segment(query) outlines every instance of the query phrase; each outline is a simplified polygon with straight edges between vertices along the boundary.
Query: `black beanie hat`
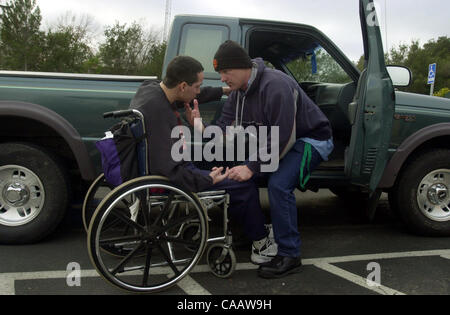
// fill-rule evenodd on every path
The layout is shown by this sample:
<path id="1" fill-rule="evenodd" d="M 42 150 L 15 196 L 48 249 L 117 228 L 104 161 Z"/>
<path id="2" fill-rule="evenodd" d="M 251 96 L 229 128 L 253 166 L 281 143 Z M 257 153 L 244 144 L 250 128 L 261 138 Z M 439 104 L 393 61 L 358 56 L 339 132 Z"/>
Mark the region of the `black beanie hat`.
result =
<path id="1" fill-rule="evenodd" d="M 217 51 L 214 57 L 214 61 L 213 63 L 215 71 L 220 71 L 226 69 L 233 69 L 252 68 L 253 65 L 251 59 L 246 51 L 238 43 L 228 40 L 222 44 Z"/>

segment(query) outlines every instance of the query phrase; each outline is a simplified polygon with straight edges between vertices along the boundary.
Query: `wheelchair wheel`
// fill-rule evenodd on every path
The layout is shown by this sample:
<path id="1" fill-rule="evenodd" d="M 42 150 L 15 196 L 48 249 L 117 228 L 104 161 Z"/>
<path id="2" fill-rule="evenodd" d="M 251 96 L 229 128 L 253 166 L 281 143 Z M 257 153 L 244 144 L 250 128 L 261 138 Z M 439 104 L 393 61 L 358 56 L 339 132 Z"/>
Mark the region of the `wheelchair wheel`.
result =
<path id="1" fill-rule="evenodd" d="M 82 212 L 82 219 L 84 227 L 86 232 L 88 232 L 89 223 L 97 207 L 100 203 L 104 196 L 114 189 L 114 186 L 108 184 L 103 173 L 97 177 L 88 190 L 83 203 Z"/>
<path id="2" fill-rule="evenodd" d="M 237 263 L 235 254 L 231 247 L 228 247 L 222 244 L 214 244 L 209 247 L 207 254 L 207 263 L 211 270 L 214 275 L 220 278 L 227 278 L 231 276 L 235 269 Z"/>
<path id="3" fill-rule="evenodd" d="M 208 227 L 205 212 L 199 200 L 194 194 L 185 192 L 162 177 L 148 176 L 131 180 L 116 188 L 105 197 L 96 210 L 91 220 L 88 235 L 88 250 L 92 263 L 100 274 L 110 283 L 125 290 L 139 292 L 157 292 L 171 287 L 184 277 L 197 263 L 201 257 L 206 245 L 208 237 Z M 185 228 L 193 225 L 197 227 L 200 232 L 198 237 L 186 237 Z M 115 257 L 108 254 L 112 252 L 118 252 L 125 253 L 120 257 Z M 136 209 L 131 209 L 128 205 L 132 205 Z"/>

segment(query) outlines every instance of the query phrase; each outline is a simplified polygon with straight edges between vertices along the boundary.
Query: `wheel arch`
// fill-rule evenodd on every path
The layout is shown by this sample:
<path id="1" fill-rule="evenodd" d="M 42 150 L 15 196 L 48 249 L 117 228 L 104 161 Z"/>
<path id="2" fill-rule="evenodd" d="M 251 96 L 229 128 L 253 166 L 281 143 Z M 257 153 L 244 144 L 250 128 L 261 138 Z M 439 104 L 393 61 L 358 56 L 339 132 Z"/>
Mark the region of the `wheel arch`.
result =
<path id="1" fill-rule="evenodd" d="M 400 173 L 408 163 L 412 159 L 419 153 L 430 148 L 450 148 L 450 123 L 441 123 L 426 127 L 418 131 L 407 138 L 403 142 L 389 161 L 385 169 L 381 180 L 378 187 L 383 189 L 387 189 L 394 186 Z"/>
<path id="2" fill-rule="evenodd" d="M 33 138 L 32 142 L 45 146 L 50 145 L 55 147 L 53 150 L 59 155 L 74 160 L 80 172 L 82 178 L 89 181 L 95 179 L 95 172 L 86 147 L 83 142 L 78 132 L 66 119 L 55 112 L 45 107 L 35 104 L 25 102 L 7 101 L 0 101 L 0 142 L 23 141 Z M 21 127 L 12 133 L 8 128 L 16 128 Z"/>

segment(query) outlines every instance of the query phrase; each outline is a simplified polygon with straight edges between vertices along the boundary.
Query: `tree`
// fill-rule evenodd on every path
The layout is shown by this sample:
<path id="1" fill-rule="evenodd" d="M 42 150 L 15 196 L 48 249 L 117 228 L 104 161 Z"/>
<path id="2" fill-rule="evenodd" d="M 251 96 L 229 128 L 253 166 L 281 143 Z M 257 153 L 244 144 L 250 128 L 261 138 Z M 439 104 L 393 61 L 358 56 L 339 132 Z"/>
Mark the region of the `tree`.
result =
<path id="1" fill-rule="evenodd" d="M 91 49 L 94 49 L 96 39 L 100 35 L 99 31 L 100 27 L 93 16 L 88 14 L 84 14 L 78 15 L 70 11 L 68 11 L 59 17 L 56 24 L 53 28 L 58 30 L 70 28 L 72 32 L 76 34 L 77 38 L 82 39 L 82 41 L 91 47 Z"/>
<path id="2" fill-rule="evenodd" d="M 68 26 L 55 30 L 49 30 L 45 37 L 45 51 L 43 55 L 41 67 L 41 71 L 58 72 L 82 72 L 84 64 L 93 56 L 91 49 L 84 41 L 73 27 Z"/>
<path id="3" fill-rule="evenodd" d="M 450 89 L 448 88 L 444 88 L 434 93 L 434 96 L 445 97 L 450 98 Z"/>
<path id="4" fill-rule="evenodd" d="M 434 40 L 430 40 L 421 47 L 419 41 L 412 41 L 410 45 L 402 44 L 397 47 L 393 47 L 385 57 L 386 64 L 390 64 L 406 66 L 411 70 L 413 79 L 412 83 L 409 87 L 399 89 L 404 91 L 425 94 L 429 94 L 430 88 L 427 82 L 429 64 L 437 63 L 437 71 L 436 75 L 435 92 L 450 87 L 450 53 L 450 38 L 444 36 Z M 362 56 L 356 66 L 362 71 L 364 58 Z"/>
<path id="5" fill-rule="evenodd" d="M 104 34 L 106 38 L 105 42 L 100 45 L 99 54 L 100 59 L 106 72 L 112 74 L 130 74 L 135 73 L 142 57 L 143 48 L 144 44 L 142 39 L 143 37 L 143 31 L 141 26 L 135 22 L 129 27 L 124 24 L 117 23 L 111 27 L 107 27 Z"/>
<path id="6" fill-rule="evenodd" d="M 50 28 L 45 37 L 45 47 L 42 59 L 42 70 L 52 72 L 83 72 L 86 70 L 90 71 L 86 66 L 94 56 L 91 46 L 95 32 L 95 28 L 93 18 L 87 15 L 82 16 L 79 18 L 68 11 L 67 13 L 60 17 L 57 25 Z"/>
<path id="7" fill-rule="evenodd" d="M 0 63 L 3 69 L 20 70 L 39 70 L 39 61 L 42 53 L 43 33 L 39 30 L 42 18 L 39 7 L 36 6 L 36 0 L 11 0 L 5 7 L 1 16 L 1 27 L 0 36 L 2 40 L 1 53 L 1 59 Z"/>
<path id="8" fill-rule="evenodd" d="M 435 90 L 437 91 L 450 86 L 450 38 L 443 36 L 445 37 L 440 37 L 436 40 L 429 40 L 421 49 L 418 42 L 413 42 L 410 49 L 405 65 L 409 67 L 413 74 L 413 82 L 409 90 L 418 93 L 429 94 L 430 87 L 427 83 L 428 69 L 429 64 L 437 63 Z"/>
<path id="9" fill-rule="evenodd" d="M 155 73 L 149 73 L 149 71 L 156 71 L 160 74 L 162 67 L 162 61 L 165 50 L 165 45 L 158 42 L 159 34 L 149 31 L 145 31 L 142 25 L 134 22 L 129 27 L 125 24 L 116 23 L 114 26 L 105 28 L 105 42 L 100 45 L 98 56 L 102 66 L 104 73 L 117 74 L 148 74 L 155 75 Z M 161 69 L 158 69 L 158 64 L 161 64 Z"/>
<path id="10" fill-rule="evenodd" d="M 300 82 L 305 82 L 309 81 L 314 82 L 341 83 L 346 83 L 350 81 L 349 76 L 344 72 L 339 64 L 322 48 L 315 50 L 316 68 L 316 73 L 312 72 L 313 64 L 313 55 L 301 55 L 291 61 L 286 65 L 296 79 Z"/>
<path id="11" fill-rule="evenodd" d="M 156 76 L 161 79 L 162 75 L 162 71 L 167 45 L 166 41 L 162 43 L 158 42 L 154 42 L 150 47 L 148 55 L 149 57 L 146 63 L 142 68 L 137 74 L 140 75 L 149 75 Z"/>

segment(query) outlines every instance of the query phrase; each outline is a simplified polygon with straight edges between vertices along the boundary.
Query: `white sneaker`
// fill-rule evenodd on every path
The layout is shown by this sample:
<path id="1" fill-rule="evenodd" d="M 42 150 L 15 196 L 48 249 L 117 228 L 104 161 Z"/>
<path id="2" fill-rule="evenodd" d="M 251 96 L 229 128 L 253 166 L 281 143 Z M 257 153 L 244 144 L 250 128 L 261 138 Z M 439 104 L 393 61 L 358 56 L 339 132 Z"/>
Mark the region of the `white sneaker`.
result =
<path id="1" fill-rule="evenodd" d="M 260 241 L 253 241 L 252 247 L 251 262 L 258 265 L 271 261 L 277 254 L 278 250 L 278 247 L 273 238 L 273 233 L 270 228 L 269 232 L 269 236 Z"/>

